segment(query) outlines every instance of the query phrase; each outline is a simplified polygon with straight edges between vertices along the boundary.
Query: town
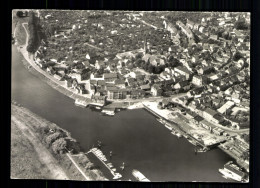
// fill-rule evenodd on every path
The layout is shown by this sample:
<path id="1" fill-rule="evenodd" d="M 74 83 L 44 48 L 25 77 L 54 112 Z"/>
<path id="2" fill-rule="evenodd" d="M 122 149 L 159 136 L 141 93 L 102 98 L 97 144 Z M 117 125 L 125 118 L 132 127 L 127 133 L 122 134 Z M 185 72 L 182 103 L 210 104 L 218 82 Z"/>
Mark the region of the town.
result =
<path id="1" fill-rule="evenodd" d="M 207 12 L 203 13 L 167 12 L 102 11 L 39 11 L 39 32 L 42 37 L 38 48 L 30 50 L 34 55 L 34 62 L 44 73 L 60 86 L 72 92 L 76 97 L 75 104 L 81 106 L 96 106 L 109 115 L 114 115 L 116 108 L 134 107 L 139 105 L 152 113 L 175 135 L 179 137 L 185 137 L 193 144 L 203 148 L 194 151 L 206 151 L 213 147 L 218 147 L 232 157 L 242 169 L 231 168 L 229 163 L 225 165 L 227 174 L 233 173 L 232 179 L 247 180 L 249 171 L 249 139 L 250 117 L 250 13 L 243 13 L 227 12 L 221 13 Z M 29 11 L 29 17 L 36 17 L 35 13 Z M 223 172 L 225 177 L 230 177 Z"/>

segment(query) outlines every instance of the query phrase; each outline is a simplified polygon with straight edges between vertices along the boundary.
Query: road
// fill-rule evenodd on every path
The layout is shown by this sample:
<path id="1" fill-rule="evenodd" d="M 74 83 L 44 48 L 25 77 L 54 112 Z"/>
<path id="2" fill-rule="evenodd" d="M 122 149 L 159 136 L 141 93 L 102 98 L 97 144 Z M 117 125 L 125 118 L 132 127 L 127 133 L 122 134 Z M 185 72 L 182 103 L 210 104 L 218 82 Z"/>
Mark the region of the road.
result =
<path id="1" fill-rule="evenodd" d="M 151 101 L 155 102 L 155 101 L 159 102 L 163 100 L 164 99 L 170 99 L 179 98 L 185 96 L 186 96 L 187 93 L 182 93 L 174 95 L 173 95 L 169 97 L 153 97 L 138 99 L 122 99 L 118 100 L 114 99 L 113 100 L 109 100 L 107 101 L 120 102 L 140 102 Z"/>
<path id="2" fill-rule="evenodd" d="M 84 177 L 87 181 L 92 180 L 92 179 L 85 175 L 85 174 L 80 168 L 74 160 L 68 152 L 67 154 L 66 154 L 71 161 L 79 171 Z"/>

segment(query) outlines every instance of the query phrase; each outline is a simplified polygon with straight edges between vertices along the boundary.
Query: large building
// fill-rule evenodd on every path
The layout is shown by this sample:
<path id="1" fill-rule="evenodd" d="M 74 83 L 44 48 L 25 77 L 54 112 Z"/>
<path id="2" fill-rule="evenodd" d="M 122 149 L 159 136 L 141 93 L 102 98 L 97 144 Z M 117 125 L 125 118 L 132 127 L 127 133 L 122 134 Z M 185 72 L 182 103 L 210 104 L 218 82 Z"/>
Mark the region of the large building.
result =
<path id="1" fill-rule="evenodd" d="M 179 26 L 183 33 L 187 36 L 189 40 L 193 39 L 193 34 L 189 27 L 185 26 L 181 21 L 177 21 L 176 24 L 177 25 Z"/>
<path id="2" fill-rule="evenodd" d="M 192 79 L 192 84 L 196 85 L 197 86 L 201 86 L 207 83 L 207 77 L 203 76 L 204 75 L 198 76 L 200 75 L 194 75 Z"/>

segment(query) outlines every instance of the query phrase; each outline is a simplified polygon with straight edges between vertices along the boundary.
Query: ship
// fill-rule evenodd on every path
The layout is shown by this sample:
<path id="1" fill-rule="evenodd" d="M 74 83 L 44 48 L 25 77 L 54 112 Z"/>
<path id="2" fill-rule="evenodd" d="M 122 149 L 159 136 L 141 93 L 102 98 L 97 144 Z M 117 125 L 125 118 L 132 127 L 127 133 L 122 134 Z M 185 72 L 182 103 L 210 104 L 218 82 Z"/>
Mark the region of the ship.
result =
<path id="1" fill-rule="evenodd" d="M 85 108 L 86 108 L 88 104 L 87 103 L 86 101 L 78 99 L 75 100 L 75 105 L 78 106 Z"/>
<path id="2" fill-rule="evenodd" d="M 113 116 L 114 114 L 115 116 L 115 109 L 111 108 L 103 108 L 103 110 L 101 112 L 107 115 Z"/>
<path id="3" fill-rule="evenodd" d="M 132 174 L 138 181 L 149 182 L 151 181 L 145 177 L 141 172 L 135 169 L 132 171 Z"/>
<path id="4" fill-rule="evenodd" d="M 233 161 L 230 161 L 224 165 L 224 168 L 220 169 L 219 168 L 219 172 L 223 175 L 224 178 L 229 179 L 230 179 L 241 182 L 246 182 L 247 180 L 245 178 L 246 174 L 242 171 L 242 169 L 235 164 L 234 165 Z"/>

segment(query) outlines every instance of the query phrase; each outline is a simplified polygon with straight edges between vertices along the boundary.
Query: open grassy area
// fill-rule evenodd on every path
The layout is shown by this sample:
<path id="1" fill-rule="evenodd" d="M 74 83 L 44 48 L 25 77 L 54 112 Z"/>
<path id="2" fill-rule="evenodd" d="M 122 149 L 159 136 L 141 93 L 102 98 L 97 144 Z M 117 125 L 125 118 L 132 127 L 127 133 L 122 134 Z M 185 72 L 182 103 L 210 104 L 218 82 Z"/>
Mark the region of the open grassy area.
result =
<path id="1" fill-rule="evenodd" d="M 14 35 L 18 45 L 25 45 L 26 41 L 26 34 L 24 29 L 21 23 L 17 22 Z"/>
<path id="2" fill-rule="evenodd" d="M 38 155 L 35 150 L 33 145 L 32 144 L 23 134 L 17 127 L 17 126 L 12 120 L 11 127 L 11 155 L 10 157 L 11 161 L 10 168 L 11 166 L 10 172 L 11 170 L 11 178 L 17 178 L 36 179 L 51 179 L 50 172 L 46 165 L 40 161 Z"/>

